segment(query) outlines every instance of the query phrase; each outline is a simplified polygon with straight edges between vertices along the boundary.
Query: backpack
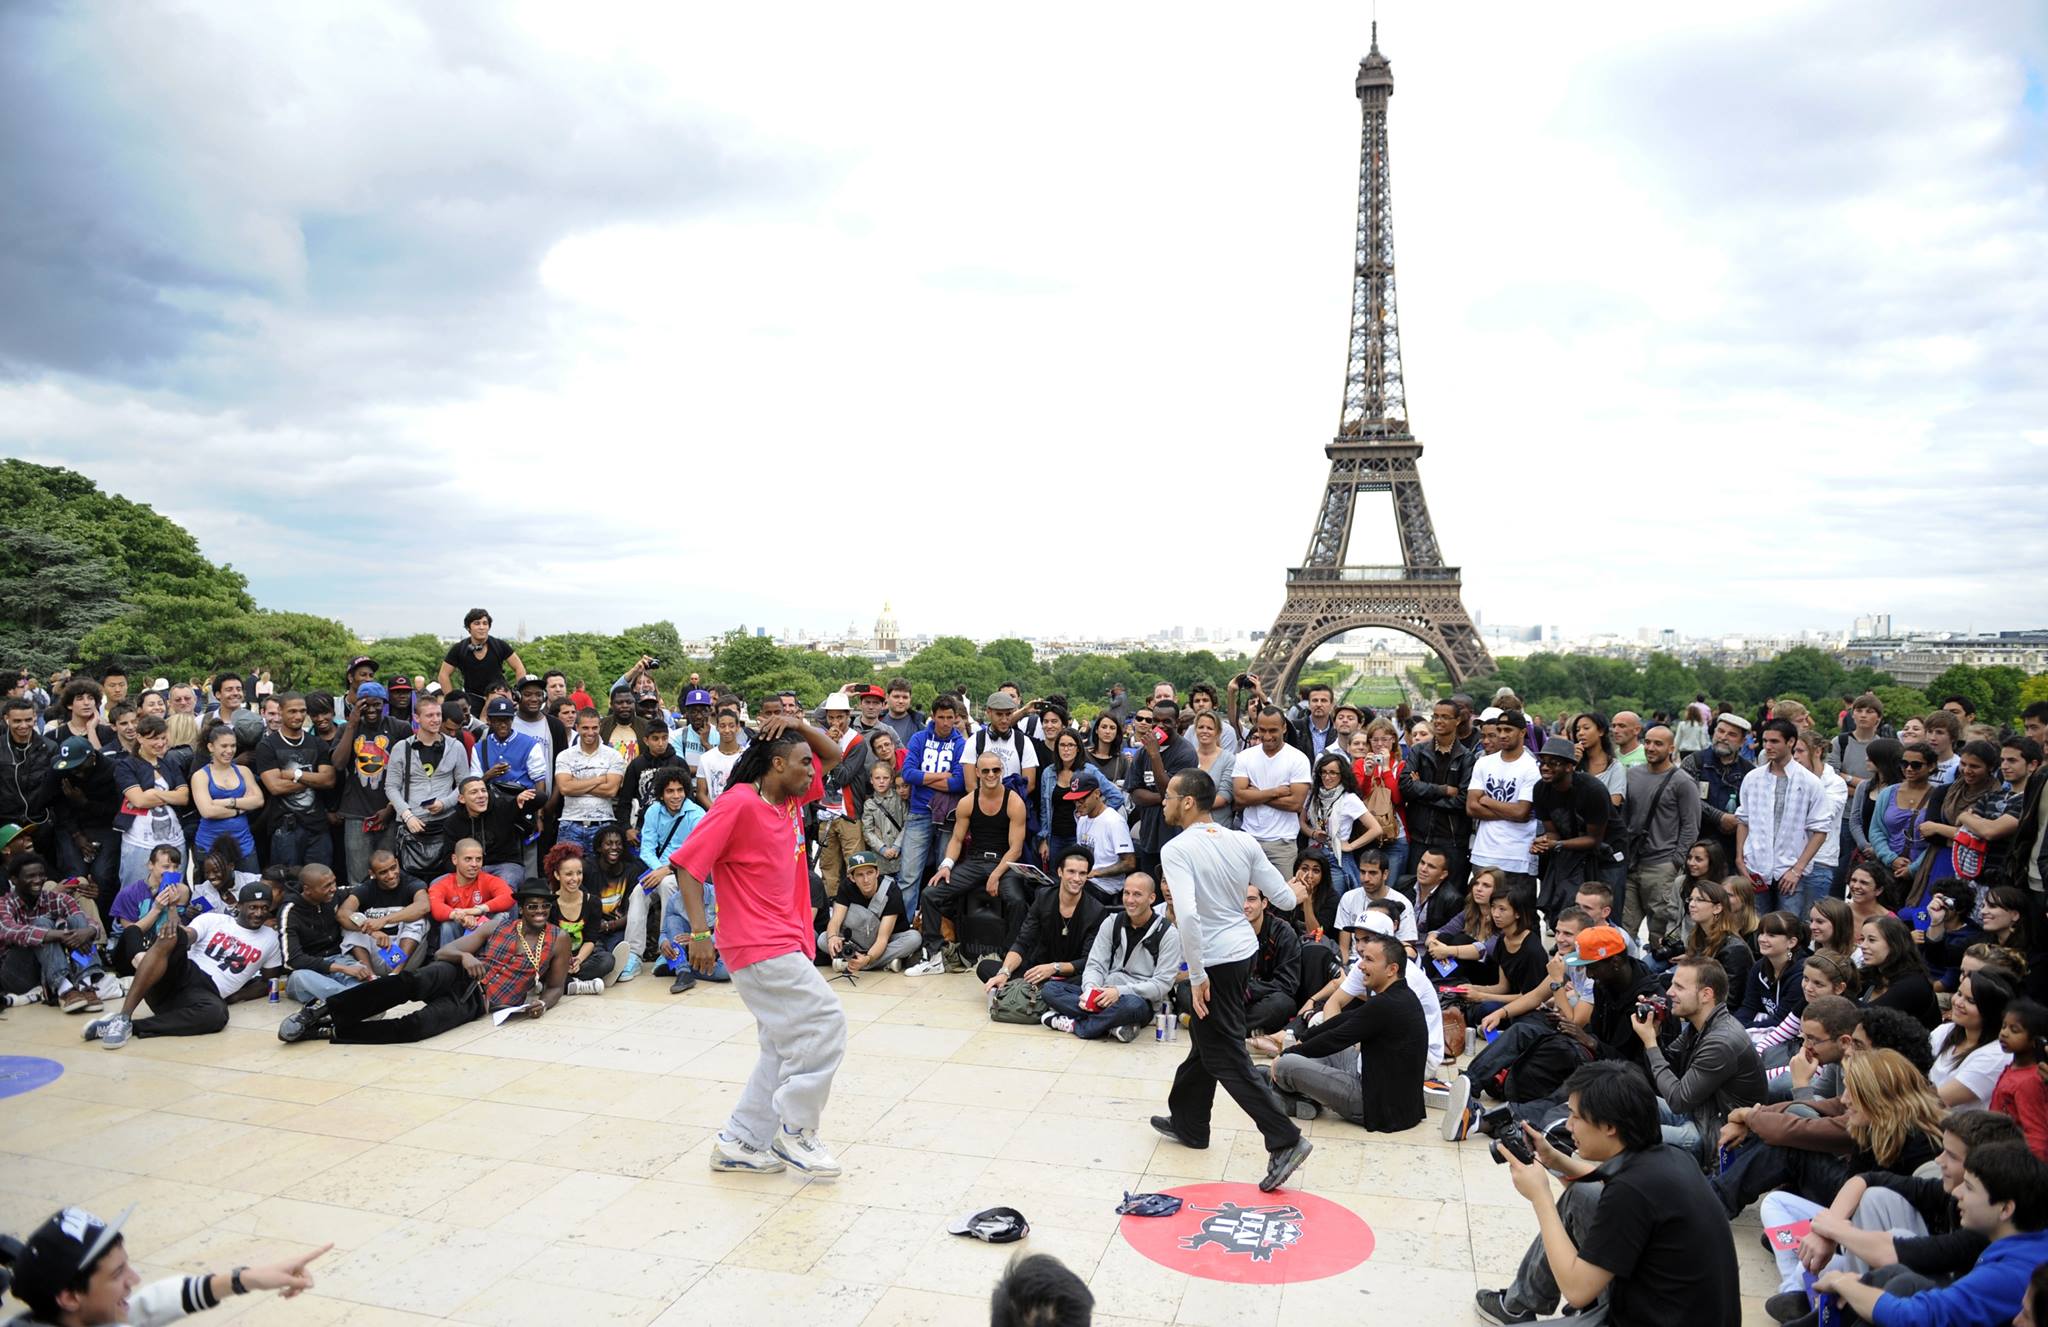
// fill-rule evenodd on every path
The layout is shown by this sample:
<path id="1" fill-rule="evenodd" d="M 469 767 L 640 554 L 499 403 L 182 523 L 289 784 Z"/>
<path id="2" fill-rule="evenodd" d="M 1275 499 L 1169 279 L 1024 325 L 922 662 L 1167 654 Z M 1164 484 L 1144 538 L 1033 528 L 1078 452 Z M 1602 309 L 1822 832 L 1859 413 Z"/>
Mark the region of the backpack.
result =
<path id="1" fill-rule="evenodd" d="M 1552 1099 L 1559 1095 L 1567 1078 L 1579 1067 L 1591 1061 L 1593 1057 L 1579 1040 L 1554 1030 L 1533 1042 L 1504 1072 L 1503 1093 L 1507 1101 L 1519 1103 Z"/>
<path id="2" fill-rule="evenodd" d="M 1030 795 L 1023 772 L 1027 738 L 1020 728 L 1013 726 L 1009 735 L 1016 754 L 1019 771 L 1003 779 L 1004 786 L 1017 794 L 1025 803 L 1027 814 L 1027 834 L 1034 836 L 1040 833 L 1038 798 Z M 987 749 L 990 730 L 984 727 L 969 739 L 962 749 L 962 759 L 971 767 Z M 973 780 L 967 780 L 968 788 L 973 788 Z"/>
<path id="3" fill-rule="evenodd" d="M 998 1023 L 1037 1024 L 1046 1007 L 1038 987 L 1021 979 L 1012 979 L 991 996 L 989 1017 Z"/>

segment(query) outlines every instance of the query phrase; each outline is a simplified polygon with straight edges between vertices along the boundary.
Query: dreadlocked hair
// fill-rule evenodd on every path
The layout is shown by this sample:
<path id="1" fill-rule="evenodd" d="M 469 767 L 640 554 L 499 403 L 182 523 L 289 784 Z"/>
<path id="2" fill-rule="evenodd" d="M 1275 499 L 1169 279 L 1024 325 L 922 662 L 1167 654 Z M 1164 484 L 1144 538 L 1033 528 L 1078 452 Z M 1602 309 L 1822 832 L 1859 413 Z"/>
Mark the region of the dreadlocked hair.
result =
<path id="1" fill-rule="evenodd" d="M 808 745 L 801 736 L 793 734 L 785 734 L 772 739 L 757 739 L 747 746 L 735 764 L 727 780 L 727 788 L 741 784 L 756 784 L 770 769 L 775 758 L 784 754 L 792 747 Z"/>

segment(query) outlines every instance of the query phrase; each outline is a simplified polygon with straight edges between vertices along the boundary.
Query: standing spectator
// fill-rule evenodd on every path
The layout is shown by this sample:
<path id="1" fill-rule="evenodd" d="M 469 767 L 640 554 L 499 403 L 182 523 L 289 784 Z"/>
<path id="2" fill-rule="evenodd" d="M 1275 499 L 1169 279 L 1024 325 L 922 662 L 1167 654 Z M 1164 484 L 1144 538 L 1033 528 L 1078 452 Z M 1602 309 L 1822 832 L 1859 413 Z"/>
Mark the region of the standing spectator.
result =
<path id="1" fill-rule="evenodd" d="M 893 733 L 900 747 L 907 747 L 911 737 L 925 725 L 927 718 L 913 707 L 911 686 L 907 678 L 895 677 L 886 684 L 886 711 L 877 721 Z"/>
<path id="2" fill-rule="evenodd" d="M 1136 813 L 1132 827 L 1139 869 L 1158 878 L 1158 861 L 1164 846 L 1179 831 L 1163 816 L 1164 789 L 1175 774 L 1196 766 L 1195 746 L 1184 736 L 1178 735 L 1178 708 L 1171 700 L 1152 703 L 1133 723 L 1134 748 L 1123 786 Z"/>
<path id="3" fill-rule="evenodd" d="M 333 855 L 326 814 L 317 794 L 336 785 L 336 773 L 328 744 L 308 729 L 308 704 L 305 695 L 292 690 L 276 697 L 279 707 L 279 727 L 258 740 L 249 767 L 256 773 L 266 795 L 278 803 L 271 836 L 269 860 L 274 864 L 300 866 L 311 863 L 332 867 Z"/>
<path id="4" fill-rule="evenodd" d="M 1287 741 L 1308 760 L 1312 761 L 1322 754 L 1336 733 L 1334 719 L 1335 699 L 1333 690 L 1327 683 L 1313 683 L 1303 688 L 1304 712 L 1299 719 L 1291 724 Z"/>
<path id="5" fill-rule="evenodd" d="M 51 768 L 56 787 L 50 803 L 54 814 L 59 868 L 67 878 L 80 877 L 90 880 L 93 892 L 87 896 L 103 898 L 110 903 L 119 886 L 120 835 L 115 822 L 121 803 L 121 787 L 114 762 L 126 756 L 115 743 L 95 746 L 86 738 L 69 735 L 61 739 Z"/>
<path id="6" fill-rule="evenodd" d="M 1289 743 L 1285 716 L 1275 707 L 1265 704 L 1254 713 L 1254 742 L 1241 750 L 1233 763 L 1233 804 L 1238 808 L 1240 829 L 1256 842 L 1267 860 L 1283 878 L 1292 873 L 1303 811 L 1313 787 L 1309 760 L 1297 746 Z"/>
<path id="7" fill-rule="evenodd" d="M 352 889 L 368 882 L 370 857 L 393 847 L 393 811 L 384 789 L 393 745 L 410 734 L 410 725 L 386 713 L 388 694 L 385 685 L 371 680 L 358 686 L 348 723 L 335 741 L 336 761 L 341 777 L 340 809 L 347 880 Z"/>
<path id="8" fill-rule="evenodd" d="M 1476 825 L 1470 858 L 1474 866 L 1491 866 L 1507 874 L 1511 885 L 1518 879 L 1533 884 L 1536 862 L 1531 847 L 1541 830 L 1531 810 L 1534 792 L 1541 776 L 1537 761 L 1524 748 L 1526 721 L 1520 711 L 1500 711 L 1486 724 L 1496 748 L 1475 761 L 1466 794 L 1466 812 Z"/>
<path id="9" fill-rule="evenodd" d="M 738 713 L 730 709 L 719 710 L 715 720 L 716 744 L 701 753 L 697 765 L 697 800 L 708 809 L 723 792 L 731 773 L 744 749 L 743 734 Z"/>
<path id="10" fill-rule="evenodd" d="M 35 703 L 21 696 L 12 696 L 0 705 L 0 720 L 4 720 L 6 732 L 0 743 L 0 823 L 46 828 L 50 820 L 49 801 L 53 787 L 50 768 L 55 756 L 55 745 L 40 732 Z"/>
<path id="11" fill-rule="evenodd" d="M 613 820 L 615 799 L 623 782 L 628 759 L 602 740 L 601 718 L 593 708 L 580 709 L 576 722 L 577 743 L 557 756 L 555 772 L 556 786 L 563 798 L 558 833 L 559 841 L 574 843 L 588 854 L 594 849 L 598 831 Z"/>
<path id="12" fill-rule="evenodd" d="M 1749 722 L 1733 712 L 1720 715 L 1713 724 L 1711 745 L 1687 756 L 1681 764 L 1686 776 L 1698 784 L 1701 817 L 1700 836 L 1719 844 L 1725 860 L 1734 860 L 1738 808 L 1743 780 L 1755 767 L 1741 752 L 1750 734 Z"/>
<path id="13" fill-rule="evenodd" d="M 515 677 L 527 671 L 514 646 L 491 634 L 493 621 L 489 611 L 473 607 L 464 617 L 465 638 L 449 647 L 439 668 L 438 681 L 444 694 L 449 693 L 454 675 L 459 671 L 472 708 L 483 706 L 493 686 L 502 685 L 505 679 L 505 667 L 509 665 Z"/>
<path id="14" fill-rule="evenodd" d="M 183 860 L 186 842 L 178 811 L 190 805 L 191 792 L 189 782 L 168 759 L 169 737 L 165 719 L 146 715 L 137 722 L 137 752 L 117 762 L 116 775 L 122 790 L 122 803 L 114 825 L 121 834 L 120 879 L 125 886 L 142 879 L 151 854 L 159 846 L 173 847 L 176 860 Z"/>
<path id="15" fill-rule="evenodd" d="M 236 843 L 242 860 L 255 860 L 255 843 L 248 815 L 262 807 L 265 798 L 253 775 L 235 762 L 237 738 L 230 725 L 217 724 L 205 740 L 210 762 L 193 774 L 190 785 L 193 804 L 201 820 L 194 842 L 195 851 L 207 853 L 217 839 L 226 838 Z"/>
<path id="16" fill-rule="evenodd" d="M 1531 820 L 1540 830 L 1528 846 L 1541 863 L 1540 907 L 1554 928 L 1558 913 L 1572 905 L 1579 887 L 1587 880 L 1606 880 L 1602 867 L 1609 821 L 1622 813 L 1600 779 L 1581 768 L 1578 746 L 1562 737 L 1551 737 L 1537 759 L 1539 779 L 1531 794 Z M 1619 765 L 1608 764 L 1608 771 L 1619 771 Z"/>
<path id="17" fill-rule="evenodd" d="M 902 771 L 909 794 L 899 877 L 908 909 L 915 915 L 921 914 L 921 889 L 925 868 L 942 847 L 941 834 L 951 834 L 949 822 L 960 799 L 952 790 L 953 775 L 960 766 L 966 738 L 955 728 L 959 718 L 958 702 L 943 693 L 933 702 L 930 721 L 907 741 Z"/>
<path id="18" fill-rule="evenodd" d="M 1764 764 L 1753 768 L 1742 780 L 1737 815 L 1735 869 L 1751 881 L 1762 911 L 1802 907 L 1801 884 L 1831 830 L 1839 821 L 1840 807 L 1831 807 L 1826 788 L 1810 769 L 1794 761 L 1799 732 L 1788 719 L 1770 719 L 1759 733 Z"/>
<path id="19" fill-rule="evenodd" d="M 1648 919 L 1651 948 L 1666 948 L 1680 940 L 1678 890 L 1685 873 L 1685 864 L 1701 829 L 1699 784 L 1675 763 L 1674 731 L 1662 725 L 1650 728 L 1643 736 L 1644 763 L 1629 770 L 1627 800 L 1629 862 L 1622 920 L 1622 931 L 1633 938 L 1643 920 Z"/>
<path id="20" fill-rule="evenodd" d="M 1465 808 L 1475 758 L 1470 748 L 1458 739 L 1460 712 L 1455 700 L 1445 699 L 1434 702 L 1429 720 L 1430 742 L 1410 748 L 1407 768 L 1401 779 L 1402 801 L 1407 813 L 1412 852 L 1417 856 L 1432 849 L 1441 852 L 1448 882 L 1462 894 L 1468 875 L 1471 823 Z"/>

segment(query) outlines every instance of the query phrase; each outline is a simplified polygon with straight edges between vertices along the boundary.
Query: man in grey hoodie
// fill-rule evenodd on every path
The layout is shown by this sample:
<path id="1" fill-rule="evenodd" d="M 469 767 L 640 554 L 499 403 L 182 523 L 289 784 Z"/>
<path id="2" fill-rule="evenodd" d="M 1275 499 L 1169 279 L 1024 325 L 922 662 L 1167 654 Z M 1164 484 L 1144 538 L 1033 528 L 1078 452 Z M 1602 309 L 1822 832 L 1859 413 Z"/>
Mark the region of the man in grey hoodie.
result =
<path id="1" fill-rule="evenodd" d="M 1660 1100 L 1659 1111 L 1665 1142 L 1702 1158 L 1714 1143 L 1730 1111 L 1764 1101 L 1767 1088 L 1760 1057 L 1743 1026 L 1726 1006 L 1728 976 L 1718 961 L 1703 957 L 1682 957 L 1675 965 L 1669 991 L 1671 1015 L 1687 1024 L 1667 1051 L 1658 1045 L 1658 1020 L 1638 1014 L 1630 1026 L 1643 1044 L 1646 1062 Z"/>
<path id="2" fill-rule="evenodd" d="M 1121 915 L 1099 925 L 1079 981 L 1048 981 L 1040 993 L 1051 1012 L 1046 1026 L 1090 1040 L 1109 1035 L 1130 1043 L 1153 1016 L 1156 1004 L 1167 996 L 1180 966 L 1180 934 L 1157 906 L 1157 884 L 1151 876 L 1134 871 L 1123 878 Z M 1084 1001 L 1090 989 L 1100 992 L 1092 1007 Z"/>

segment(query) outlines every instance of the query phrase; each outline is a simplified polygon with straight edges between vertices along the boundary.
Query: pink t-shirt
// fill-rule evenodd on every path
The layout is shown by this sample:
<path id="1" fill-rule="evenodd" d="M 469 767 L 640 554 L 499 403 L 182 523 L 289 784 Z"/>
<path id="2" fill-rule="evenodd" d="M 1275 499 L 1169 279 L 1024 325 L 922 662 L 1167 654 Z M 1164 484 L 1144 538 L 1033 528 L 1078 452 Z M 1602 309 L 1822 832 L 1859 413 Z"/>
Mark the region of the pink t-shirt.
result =
<path id="1" fill-rule="evenodd" d="M 716 947 L 730 970 L 789 953 L 812 954 L 816 947 L 807 856 L 803 837 L 801 807 L 824 796 L 822 771 L 815 770 L 810 789 L 782 808 L 771 806 L 750 787 L 730 787 L 668 860 L 697 879 L 715 878 L 717 898 Z"/>

